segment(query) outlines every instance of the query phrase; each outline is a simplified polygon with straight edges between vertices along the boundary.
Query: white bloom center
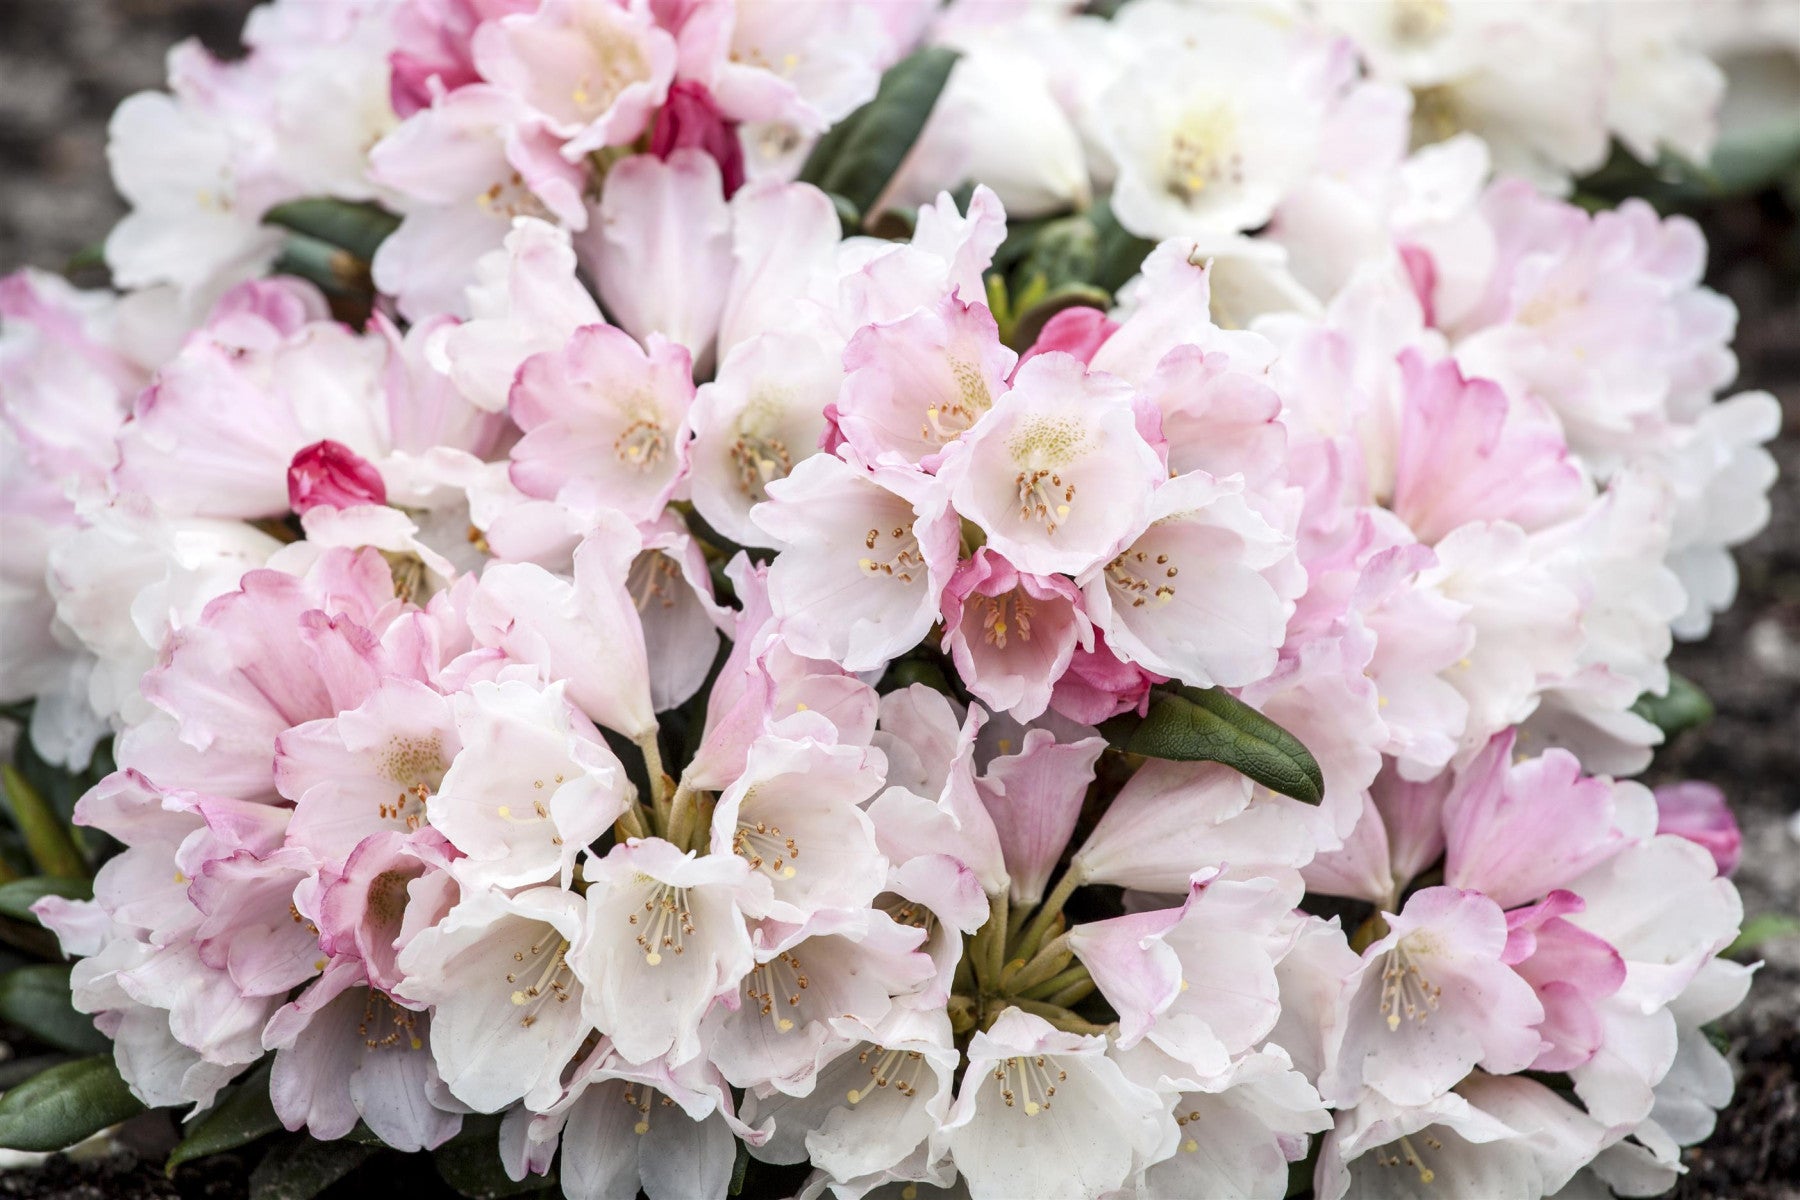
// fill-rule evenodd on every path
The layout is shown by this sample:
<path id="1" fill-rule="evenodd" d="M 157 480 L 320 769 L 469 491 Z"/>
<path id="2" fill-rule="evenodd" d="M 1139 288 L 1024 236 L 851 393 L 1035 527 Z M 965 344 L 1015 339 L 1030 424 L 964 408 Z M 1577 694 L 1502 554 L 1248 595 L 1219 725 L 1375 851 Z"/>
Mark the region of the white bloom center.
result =
<path id="1" fill-rule="evenodd" d="M 1229 104 L 1219 104 L 1190 109 L 1171 130 L 1166 149 L 1162 176 L 1164 186 L 1171 195 L 1185 202 L 1193 202 L 1221 183 L 1242 183 L 1243 161 L 1237 146 L 1237 119 Z"/>
<path id="2" fill-rule="evenodd" d="M 1030 1056 L 1015 1056 L 1001 1061 L 992 1071 L 993 1079 L 999 1083 L 1003 1102 L 1007 1108 L 1019 1108 L 1029 1118 L 1049 1109 L 1058 1085 L 1067 1080 L 1067 1073 L 1055 1065 L 1055 1061 L 1043 1055 Z"/>
<path id="3" fill-rule="evenodd" d="M 1403 1020 L 1425 1023 L 1429 1013 L 1437 1008 L 1442 989 L 1432 984 L 1408 950 L 1404 937 L 1387 954 L 1382 973 L 1381 1011 L 1390 1030 L 1398 1030 Z"/>
<path id="4" fill-rule="evenodd" d="M 646 964 L 653 967 L 663 962 L 663 951 L 671 951 L 678 956 L 685 952 L 685 939 L 697 932 L 688 900 L 688 889 L 645 878 L 651 885 L 640 911 L 628 914 L 628 924 L 638 928 L 635 940 L 644 953 Z"/>
<path id="5" fill-rule="evenodd" d="M 526 950 L 514 952 L 515 969 L 506 974 L 506 982 L 517 985 L 511 995 L 512 1005 L 526 1010 L 521 1014 L 520 1025 L 527 1028 L 534 1024 L 545 1005 L 553 999 L 559 1004 L 567 1003 L 571 995 L 569 985 L 573 977 L 565 958 L 571 943 L 553 929 L 549 929 Z"/>
<path id="6" fill-rule="evenodd" d="M 746 978 L 743 987 L 744 995 L 757 1006 L 762 1015 L 769 1017 L 777 1032 L 788 1033 L 796 1027 L 796 1020 L 781 1011 L 783 1004 L 789 1009 L 798 1009 L 810 982 L 798 957 L 789 951 L 782 951 L 769 961 L 758 965 Z"/>

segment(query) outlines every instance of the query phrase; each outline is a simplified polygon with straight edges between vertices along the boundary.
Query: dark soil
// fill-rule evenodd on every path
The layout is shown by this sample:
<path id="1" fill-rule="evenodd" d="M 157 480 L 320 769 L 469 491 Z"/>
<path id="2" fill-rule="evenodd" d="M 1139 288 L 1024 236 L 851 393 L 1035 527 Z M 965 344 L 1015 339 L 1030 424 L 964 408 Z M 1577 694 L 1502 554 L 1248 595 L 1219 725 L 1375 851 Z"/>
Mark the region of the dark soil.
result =
<path id="1" fill-rule="evenodd" d="M 1800 607 L 1800 227 L 1789 204 L 1774 194 L 1718 206 L 1702 216 L 1713 244 L 1712 284 L 1733 298 L 1742 313 L 1738 343 L 1743 387 L 1765 387 L 1781 399 L 1787 418 L 1775 452 L 1782 469 L 1769 529 L 1737 554 L 1743 581 L 1738 602 L 1703 643 L 1678 648 L 1673 665 L 1713 697 L 1719 715 L 1708 727 L 1685 734 L 1660 755 L 1651 779 L 1702 778 L 1726 788 L 1745 831 L 1745 856 L 1737 877 L 1747 913 L 1800 913 Z M 231 53 L 248 0 L 0 0 L 0 273 L 26 263 L 57 270 L 75 253 L 97 242 L 123 210 L 106 181 L 105 119 L 124 95 L 161 84 L 166 47 L 182 37 L 198 36 L 219 53 Z M 1722 1023 L 1740 1074 L 1736 1097 L 1709 1142 L 1687 1152 L 1688 1173 L 1674 1194 L 1680 1200 L 1800 1200 L 1800 939 L 1789 937 L 1758 948 L 1764 964 L 1746 1004 Z M 159 1150 L 174 1133 L 166 1126 L 132 1131 L 142 1153 L 76 1163 L 57 1155 L 36 1169 L 0 1172 L 0 1197 L 55 1197 L 67 1200 L 237 1200 L 248 1195 L 251 1158 L 223 1155 L 163 1176 Z M 408 1196 L 452 1195 L 428 1172 L 406 1172 L 400 1155 L 379 1155 L 324 1195 L 344 1199 L 395 1190 Z"/>

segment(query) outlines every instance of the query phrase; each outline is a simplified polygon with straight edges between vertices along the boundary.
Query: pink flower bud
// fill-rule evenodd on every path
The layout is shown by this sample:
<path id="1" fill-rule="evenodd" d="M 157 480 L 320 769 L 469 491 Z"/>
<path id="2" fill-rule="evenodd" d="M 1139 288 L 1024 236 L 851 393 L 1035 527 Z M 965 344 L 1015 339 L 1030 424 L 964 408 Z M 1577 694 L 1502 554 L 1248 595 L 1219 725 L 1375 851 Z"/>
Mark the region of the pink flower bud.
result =
<path id="1" fill-rule="evenodd" d="M 664 105 L 657 117 L 650 141 L 650 152 L 665 161 L 674 150 L 685 147 L 696 147 L 713 157 L 720 168 L 725 196 L 729 198 L 746 181 L 742 147 L 737 135 L 737 123 L 726 119 L 720 112 L 712 96 L 704 85 L 690 80 L 680 80 L 671 85 Z"/>
<path id="2" fill-rule="evenodd" d="M 288 490 L 290 506 L 295 513 L 302 513 L 321 505 L 339 509 L 361 504 L 386 504 L 385 484 L 375 467 L 348 447 L 336 441 L 324 440 L 308 446 L 296 453 L 288 470 Z"/>
<path id="3" fill-rule="evenodd" d="M 1053 316 L 1046 322 L 1032 346 L 1026 350 L 1019 360 L 1020 365 L 1038 355 L 1052 351 L 1065 352 L 1089 364 L 1097 351 L 1120 326 L 1099 309 L 1082 306 L 1064 309 Z"/>
<path id="4" fill-rule="evenodd" d="M 1728 876 L 1734 871 L 1741 858 L 1741 831 L 1722 792 L 1710 783 L 1688 781 L 1657 788 L 1654 793 L 1659 812 L 1658 833 L 1682 836 L 1711 852 L 1720 876 Z"/>

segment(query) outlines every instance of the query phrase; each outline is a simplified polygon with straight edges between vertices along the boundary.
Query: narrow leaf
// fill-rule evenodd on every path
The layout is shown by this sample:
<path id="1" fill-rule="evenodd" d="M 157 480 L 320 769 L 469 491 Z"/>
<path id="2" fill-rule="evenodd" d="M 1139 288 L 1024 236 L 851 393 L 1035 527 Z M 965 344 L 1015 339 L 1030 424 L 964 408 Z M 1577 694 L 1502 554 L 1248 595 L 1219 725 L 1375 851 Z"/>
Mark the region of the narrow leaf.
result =
<path id="1" fill-rule="evenodd" d="M 1762 913 L 1751 917 L 1743 922 L 1739 935 L 1721 954 L 1730 957 L 1740 957 L 1752 954 L 1769 941 L 1800 936 L 1800 920 L 1790 915 L 1781 913 Z"/>
<path id="2" fill-rule="evenodd" d="M 109 1040 L 94 1027 L 91 1017 L 76 1010 L 71 1001 L 70 975 L 71 967 L 67 965 L 39 965 L 16 968 L 0 975 L 0 1018 L 22 1028 L 45 1043 L 74 1053 L 93 1054 L 105 1052 L 110 1048 Z"/>
<path id="3" fill-rule="evenodd" d="M 83 900 L 92 899 L 91 882 L 87 880 L 46 876 L 35 876 L 0 885 L 0 916 L 40 925 L 30 906 L 45 896 L 51 895 Z"/>
<path id="4" fill-rule="evenodd" d="M 244 1146 L 281 1129 L 282 1125 L 273 1109 L 269 1088 L 271 1060 L 266 1060 L 244 1078 L 211 1111 L 188 1126 L 184 1138 L 171 1154 L 165 1169 L 170 1175 L 183 1163 Z"/>
<path id="5" fill-rule="evenodd" d="M 929 47 L 916 51 L 885 72 L 875 97 L 826 133 L 818 142 L 802 167 L 800 179 L 844 199 L 866 222 L 877 215 L 873 209 L 921 133 L 954 64 L 957 53 L 942 47 Z"/>
<path id="6" fill-rule="evenodd" d="M 73 879 L 86 879 L 88 874 L 85 861 L 62 820 L 50 805 L 14 766 L 6 765 L 0 772 L 13 819 L 34 862 L 43 874 Z"/>
<path id="7" fill-rule="evenodd" d="M 1682 676 L 1671 674 L 1668 691 L 1662 696 L 1646 693 L 1638 698 L 1632 710 L 1660 728 L 1668 740 L 1685 731 L 1705 724 L 1713 718 L 1715 710 L 1710 698 L 1696 685 Z"/>
<path id="8" fill-rule="evenodd" d="M 276 1144 L 253 1169 L 249 1178 L 250 1200 L 310 1200 L 349 1174 L 377 1152 L 377 1147 L 346 1140 L 323 1142 L 303 1135 Z"/>
<path id="9" fill-rule="evenodd" d="M 365 262 L 372 261 L 378 246 L 399 226 L 400 218 L 375 205 L 321 197 L 292 201 L 269 210 L 263 217 L 264 222 L 275 225 L 346 251 Z"/>
<path id="10" fill-rule="evenodd" d="M 121 1078 L 111 1055 L 100 1055 L 52 1067 L 8 1091 L 0 1100 L 0 1148 L 26 1151 L 47 1152 L 63 1150 L 100 1131 L 145 1111 Z"/>
<path id="11" fill-rule="evenodd" d="M 1320 768 L 1310 752 L 1288 731 L 1220 688 L 1183 688 L 1153 693 L 1149 714 L 1141 720 L 1129 715 L 1114 718 L 1100 727 L 1113 747 L 1135 754 L 1179 761 L 1211 761 L 1226 765 L 1274 791 L 1309 804 L 1321 803 L 1324 785 Z"/>

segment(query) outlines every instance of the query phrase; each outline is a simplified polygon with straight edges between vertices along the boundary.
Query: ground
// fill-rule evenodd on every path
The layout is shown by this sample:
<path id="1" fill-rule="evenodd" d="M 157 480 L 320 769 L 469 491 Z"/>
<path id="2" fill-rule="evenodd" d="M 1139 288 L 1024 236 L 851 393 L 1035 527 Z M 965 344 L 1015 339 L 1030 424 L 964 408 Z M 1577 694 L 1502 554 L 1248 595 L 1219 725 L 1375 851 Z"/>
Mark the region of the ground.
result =
<path id="1" fill-rule="evenodd" d="M 1714 252 L 1710 283 L 1736 301 L 1742 315 L 1738 343 L 1743 387 L 1766 387 L 1780 399 L 1787 417 L 1774 451 L 1782 469 L 1768 529 L 1737 554 L 1743 580 L 1739 600 L 1704 642 L 1678 648 L 1673 666 L 1713 696 L 1719 715 L 1708 727 L 1686 734 L 1660 756 L 1652 779 L 1705 778 L 1727 789 L 1743 826 L 1746 853 L 1736 878 L 1748 913 L 1800 913 L 1800 628 L 1800 234 L 1792 209 L 1772 195 L 1718 206 L 1704 216 Z M 25 263 L 53 269 L 96 241 L 123 210 L 105 179 L 105 119 L 122 96 L 161 83 L 163 51 L 179 37 L 194 35 L 223 50 L 233 45 L 245 0 L 0 0 L 0 273 Z M 1800 937 L 1764 945 L 1764 964 L 1746 1004 L 1723 1023 L 1741 1074 L 1736 1097 L 1711 1141 L 1689 1152 L 1689 1173 L 1675 1194 L 1682 1200 L 1800 1200 Z M 42 1171 L 0 1174 L 0 1197 L 204 1197 L 235 1200 L 246 1192 L 245 1166 L 228 1161 L 169 1180 L 148 1163 L 73 1164 L 56 1160 Z"/>

